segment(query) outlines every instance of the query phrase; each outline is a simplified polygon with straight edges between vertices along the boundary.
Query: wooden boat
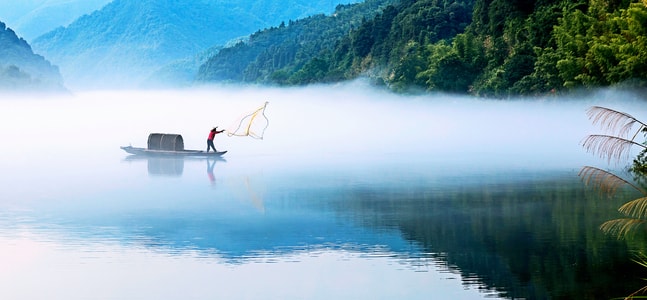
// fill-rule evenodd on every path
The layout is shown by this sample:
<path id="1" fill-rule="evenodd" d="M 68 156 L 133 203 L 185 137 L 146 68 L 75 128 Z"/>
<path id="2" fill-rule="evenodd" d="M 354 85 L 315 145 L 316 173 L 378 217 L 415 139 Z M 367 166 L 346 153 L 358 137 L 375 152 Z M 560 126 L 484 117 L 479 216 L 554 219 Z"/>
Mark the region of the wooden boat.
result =
<path id="1" fill-rule="evenodd" d="M 182 156 L 205 157 L 219 157 L 228 152 L 226 151 L 208 152 L 200 150 L 185 150 L 182 136 L 177 134 L 171 134 L 151 133 L 148 138 L 148 147 L 144 148 L 128 146 L 121 146 L 120 148 L 128 153 L 136 155 L 159 156 Z"/>
<path id="2" fill-rule="evenodd" d="M 152 150 L 145 148 L 136 147 L 128 146 L 121 146 L 120 148 L 126 152 L 131 154 L 138 155 L 161 156 L 187 156 L 210 157 L 219 157 L 225 154 L 228 151 L 208 152 L 200 150 Z"/>

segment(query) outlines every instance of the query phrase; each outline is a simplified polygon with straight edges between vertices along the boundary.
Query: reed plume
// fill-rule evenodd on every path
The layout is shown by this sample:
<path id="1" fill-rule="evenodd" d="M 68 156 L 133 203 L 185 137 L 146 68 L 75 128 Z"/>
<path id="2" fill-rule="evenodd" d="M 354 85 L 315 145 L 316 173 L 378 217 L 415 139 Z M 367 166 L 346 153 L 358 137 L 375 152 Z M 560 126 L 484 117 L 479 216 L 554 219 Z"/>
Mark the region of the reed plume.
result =
<path id="1" fill-rule="evenodd" d="M 594 125 L 598 125 L 609 134 L 622 137 L 627 135 L 636 124 L 640 125 L 630 140 L 634 140 L 636 136 L 643 128 L 647 128 L 647 125 L 641 122 L 629 114 L 604 107 L 598 106 L 593 106 L 587 110 L 587 115 Z"/>
<path id="2" fill-rule="evenodd" d="M 584 166 L 577 175 L 584 181 L 585 185 L 590 186 L 602 193 L 611 196 L 615 195 L 618 188 L 622 186 L 629 186 L 643 194 L 646 194 L 643 189 L 620 177 L 610 172 L 591 166 Z"/>
<path id="3" fill-rule="evenodd" d="M 646 221 L 641 219 L 625 218 L 621 218 L 619 219 L 615 219 L 604 222 L 599 228 L 604 232 L 616 236 L 618 239 L 627 238 L 631 236 L 636 233 L 639 228 L 644 225 Z"/>
<path id="4" fill-rule="evenodd" d="M 594 125 L 598 125 L 609 134 L 588 135 L 581 143 L 587 151 L 607 158 L 609 162 L 614 159 L 618 162 L 624 157 L 628 158 L 630 148 L 635 145 L 644 149 L 633 164 L 644 164 L 644 154 L 647 147 L 644 143 L 639 143 L 634 140 L 640 132 L 647 132 L 647 126 L 629 114 L 598 106 L 594 106 L 587 110 L 587 115 Z M 619 239 L 631 237 L 638 233 L 644 233 L 645 225 L 647 225 L 647 192 L 642 188 L 622 178 L 604 170 L 589 166 L 584 166 L 578 175 L 582 178 L 586 185 L 591 185 L 601 193 L 613 196 L 621 186 L 629 186 L 641 193 L 642 197 L 626 202 L 617 210 L 626 217 L 606 221 L 599 228 L 604 232 L 615 236 Z M 647 299 L 643 294 L 647 291 L 647 285 L 623 299 Z M 641 265 L 647 268 L 647 256 L 643 255 L 634 260 Z M 639 129 L 633 131 L 637 124 Z M 636 172 L 636 166 L 631 170 Z M 634 134 L 629 138 L 630 133 Z M 647 0 L 643 0 L 646 4 Z"/>
<path id="5" fill-rule="evenodd" d="M 599 125 L 607 134 L 596 134 L 587 136 L 582 142 L 582 146 L 589 152 L 598 155 L 603 158 L 607 158 L 608 162 L 614 159 L 617 163 L 624 159 L 628 159 L 631 147 L 636 146 L 646 149 L 647 147 L 643 144 L 636 142 L 635 139 L 640 132 L 647 130 L 647 125 L 641 122 L 629 114 L 600 106 L 593 106 L 587 110 L 587 115 L 594 125 Z M 634 131 L 635 125 L 638 125 L 638 129 Z M 629 133 L 634 133 L 630 138 L 628 137 Z"/>
<path id="6" fill-rule="evenodd" d="M 593 135 L 588 135 L 581 143 L 587 152 L 598 155 L 602 158 L 607 158 L 609 163 L 612 159 L 619 163 L 622 159 L 627 160 L 629 157 L 631 146 L 637 146 L 645 149 L 647 146 L 628 139 L 610 135 L 599 135 L 595 134 Z"/>

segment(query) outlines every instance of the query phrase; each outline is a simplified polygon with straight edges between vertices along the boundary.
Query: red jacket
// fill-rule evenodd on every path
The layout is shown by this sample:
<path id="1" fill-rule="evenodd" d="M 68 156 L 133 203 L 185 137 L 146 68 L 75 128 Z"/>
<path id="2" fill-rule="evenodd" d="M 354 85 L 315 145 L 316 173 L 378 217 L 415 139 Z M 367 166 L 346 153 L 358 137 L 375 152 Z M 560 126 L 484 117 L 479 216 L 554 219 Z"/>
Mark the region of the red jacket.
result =
<path id="1" fill-rule="evenodd" d="M 219 131 L 215 130 L 211 130 L 213 131 L 210 131 L 208 138 L 208 140 L 213 140 L 216 134 L 222 133 L 224 130 Z"/>

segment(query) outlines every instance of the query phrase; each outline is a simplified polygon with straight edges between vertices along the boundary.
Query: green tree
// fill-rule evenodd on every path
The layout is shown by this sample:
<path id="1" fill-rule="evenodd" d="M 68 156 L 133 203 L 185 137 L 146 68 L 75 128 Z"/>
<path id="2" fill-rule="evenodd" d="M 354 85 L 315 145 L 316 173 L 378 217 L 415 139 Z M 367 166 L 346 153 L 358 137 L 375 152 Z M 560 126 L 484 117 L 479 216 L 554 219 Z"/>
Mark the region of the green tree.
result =
<path id="1" fill-rule="evenodd" d="M 425 84 L 420 77 L 417 75 L 427 68 L 424 58 L 424 49 L 417 43 L 411 40 L 402 51 L 401 59 L 396 63 L 392 69 L 392 72 L 387 81 L 396 91 L 406 91 L 416 89 L 424 89 Z"/>
<path id="2" fill-rule="evenodd" d="M 632 3 L 628 9 L 621 9 L 608 15 L 609 19 L 605 22 L 606 34 L 603 36 L 593 38 L 593 45 L 591 50 L 593 59 L 604 72 L 604 78 L 606 82 L 615 83 L 634 78 L 647 79 L 647 7 L 641 3 Z"/>
<path id="3" fill-rule="evenodd" d="M 446 91 L 456 93 L 468 93 L 472 84 L 476 77 L 480 68 L 484 67 L 484 58 L 483 49 L 478 41 L 472 35 L 466 34 L 459 34 L 453 41 L 451 46 L 444 41 L 426 46 L 429 54 L 428 59 L 428 64 L 427 68 L 417 76 L 423 79 L 428 90 Z"/>
<path id="4" fill-rule="evenodd" d="M 314 58 L 306 64 L 298 71 L 288 78 L 288 83 L 295 85 L 302 85 L 319 82 L 323 82 L 325 77 L 329 70 L 329 62 L 323 59 L 319 58 Z"/>
<path id="5" fill-rule="evenodd" d="M 533 73 L 523 78 L 515 84 L 514 89 L 516 89 L 519 94 L 531 94 L 535 93 L 544 94 L 550 92 L 557 92 L 563 88 L 563 81 L 559 75 L 559 71 L 557 68 L 557 62 L 559 61 L 560 57 L 553 48 L 548 47 L 543 49 L 536 47 L 535 51 L 537 58 L 533 67 Z"/>
<path id="6" fill-rule="evenodd" d="M 510 0 L 372 0 L 359 4 L 338 7 L 334 16 L 314 16 L 258 32 L 250 37 L 249 41 L 221 51 L 209 60 L 200 70 L 199 78 L 209 81 L 236 81 L 287 84 L 303 84 L 338 81 L 367 76 L 385 83 L 396 91 L 419 89 L 500 97 L 518 94 L 541 94 L 566 91 L 570 89 L 596 87 L 618 84 L 647 86 L 647 7 L 642 0 L 544 0 L 532 1 Z"/>
<path id="7" fill-rule="evenodd" d="M 630 79 L 637 79 L 643 81 L 647 78 L 647 7 L 641 3 L 630 3 L 627 8 L 612 10 L 603 2 L 591 1 L 593 5 L 587 14 L 581 10 L 565 11 L 564 16 L 555 28 L 556 52 L 559 57 L 556 65 L 565 87 L 587 86 L 587 87 L 611 85 Z M 625 2 L 620 1 L 612 7 L 621 6 Z"/>

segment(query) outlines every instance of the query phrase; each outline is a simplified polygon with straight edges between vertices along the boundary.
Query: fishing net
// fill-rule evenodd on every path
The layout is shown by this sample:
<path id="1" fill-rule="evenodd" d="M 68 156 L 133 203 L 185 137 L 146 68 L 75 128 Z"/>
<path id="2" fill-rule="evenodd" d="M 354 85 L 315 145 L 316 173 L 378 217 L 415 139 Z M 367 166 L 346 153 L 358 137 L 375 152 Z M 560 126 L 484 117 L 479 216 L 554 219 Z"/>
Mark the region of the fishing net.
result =
<path id="1" fill-rule="evenodd" d="M 234 122 L 226 131 L 228 136 L 248 136 L 257 139 L 263 139 L 264 132 L 269 125 L 269 121 L 265 114 L 265 110 L 267 106 L 268 102 L 265 102 L 263 106 L 243 115 Z"/>

